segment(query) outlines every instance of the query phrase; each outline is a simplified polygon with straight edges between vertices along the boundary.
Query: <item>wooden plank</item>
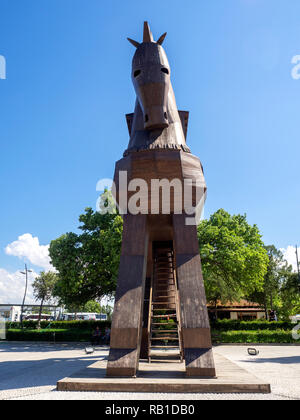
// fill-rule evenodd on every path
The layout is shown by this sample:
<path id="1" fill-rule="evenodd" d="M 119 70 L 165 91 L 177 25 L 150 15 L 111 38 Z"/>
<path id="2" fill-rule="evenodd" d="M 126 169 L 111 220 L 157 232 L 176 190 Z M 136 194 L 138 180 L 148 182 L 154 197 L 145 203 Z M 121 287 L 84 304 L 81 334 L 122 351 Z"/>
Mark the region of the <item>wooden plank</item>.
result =
<path id="1" fill-rule="evenodd" d="M 213 358 L 212 349 L 203 348 L 195 348 L 191 349 L 191 348 L 184 347 L 184 351 L 186 368 L 186 376 L 197 376 L 214 377 L 216 376 L 216 372 Z"/>
<path id="2" fill-rule="evenodd" d="M 271 393 L 270 384 L 256 377 L 228 359 L 215 352 L 214 355 L 216 366 L 217 377 L 213 378 L 194 378 L 185 375 L 185 365 L 176 361 L 165 363 L 162 355 L 157 363 L 152 358 L 152 363 L 141 362 L 139 371 L 136 378 L 116 378 L 106 377 L 106 360 L 98 361 L 68 377 L 57 382 L 57 391 L 86 391 L 119 392 L 157 392 L 172 393 L 176 392 L 185 393 L 194 392 L 201 393 Z"/>
<path id="3" fill-rule="evenodd" d="M 144 298 L 148 242 L 146 215 L 137 215 L 137 216 L 125 215 L 124 220 L 123 239 L 114 311 L 113 315 L 111 333 L 111 345 L 107 368 L 107 376 L 135 376 L 138 365 L 140 351 L 142 320 Z"/>
<path id="4" fill-rule="evenodd" d="M 190 376 L 215 376 L 215 371 L 213 357 L 211 350 L 210 328 L 206 302 L 205 292 L 202 274 L 196 226 L 189 226 L 185 225 L 185 214 L 181 215 L 173 215 L 174 241 L 174 245 L 176 265 L 176 272 L 178 287 L 181 316 L 181 323 L 184 353 L 186 364 L 186 373 Z"/>

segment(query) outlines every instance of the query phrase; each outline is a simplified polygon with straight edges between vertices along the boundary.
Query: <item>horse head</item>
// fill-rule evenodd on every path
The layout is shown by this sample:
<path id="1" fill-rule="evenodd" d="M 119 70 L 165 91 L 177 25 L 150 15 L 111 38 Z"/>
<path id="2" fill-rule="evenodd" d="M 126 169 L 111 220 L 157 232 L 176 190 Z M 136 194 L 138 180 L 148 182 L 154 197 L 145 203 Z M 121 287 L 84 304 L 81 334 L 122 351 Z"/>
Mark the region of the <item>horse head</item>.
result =
<path id="1" fill-rule="evenodd" d="M 144 22 L 144 29 L 143 42 L 139 43 L 129 38 L 127 39 L 137 48 L 132 61 L 132 79 L 136 94 L 143 113 L 144 123 L 144 129 L 149 130 L 165 128 L 169 126 L 167 108 L 168 96 L 170 84 L 170 68 L 166 54 L 162 46 L 166 33 L 164 34 L 155 42 L 147 22 Z"/>

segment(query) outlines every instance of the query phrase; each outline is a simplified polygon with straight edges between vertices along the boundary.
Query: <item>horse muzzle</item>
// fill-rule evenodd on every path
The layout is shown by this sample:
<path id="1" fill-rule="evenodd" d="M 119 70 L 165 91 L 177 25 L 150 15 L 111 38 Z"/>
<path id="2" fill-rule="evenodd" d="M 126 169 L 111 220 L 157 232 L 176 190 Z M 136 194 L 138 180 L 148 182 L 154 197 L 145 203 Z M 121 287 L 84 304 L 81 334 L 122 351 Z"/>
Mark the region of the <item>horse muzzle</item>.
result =
<path id="1" fill-rule="evenodd" d="M 148 130 L 155 129 L 161 129 L 165 128 L 169 126 L 167 111 L 166 107 L 160 105 L 158 106 L 152 106 L 144 109 L 144 128 Z"/>

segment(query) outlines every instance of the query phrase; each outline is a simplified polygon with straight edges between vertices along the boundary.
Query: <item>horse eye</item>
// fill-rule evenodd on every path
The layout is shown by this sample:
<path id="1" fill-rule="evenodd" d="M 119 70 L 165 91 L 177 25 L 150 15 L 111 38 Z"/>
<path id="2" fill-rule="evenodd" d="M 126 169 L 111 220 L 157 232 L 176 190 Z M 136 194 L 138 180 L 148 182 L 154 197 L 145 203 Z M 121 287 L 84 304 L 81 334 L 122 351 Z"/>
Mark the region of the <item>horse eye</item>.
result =
<path id="1" fill-rule="evenodd" d="M 134 77 L 137 77 L 141 72 L 141 70 L 136 70 L 134 73 Z"/>
<path id="2" fill-rule="evenodd" d="M 166 74 L 169 74 L 169 70 L 166 68 L 161 68 L 161 71 Z"/>

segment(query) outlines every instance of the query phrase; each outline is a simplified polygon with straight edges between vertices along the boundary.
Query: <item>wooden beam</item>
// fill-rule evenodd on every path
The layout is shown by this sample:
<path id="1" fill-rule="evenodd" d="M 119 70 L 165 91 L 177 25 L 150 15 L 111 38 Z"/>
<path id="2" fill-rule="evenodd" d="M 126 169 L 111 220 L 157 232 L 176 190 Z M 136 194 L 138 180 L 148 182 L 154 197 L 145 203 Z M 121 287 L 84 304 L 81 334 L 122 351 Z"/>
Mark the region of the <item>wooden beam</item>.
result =
<path id="1" fill-rule="evenodd" d="M 106 373 L 109 376 L 135 376 L 138 368 L 140 349 L 142 320 L 146 271 L 148 242 L 147 225 L 147 215 L 124 215 L 123 238 L 118 280 L 111 332 L 111 344 Z"/>

